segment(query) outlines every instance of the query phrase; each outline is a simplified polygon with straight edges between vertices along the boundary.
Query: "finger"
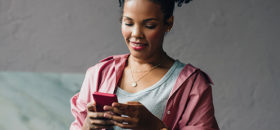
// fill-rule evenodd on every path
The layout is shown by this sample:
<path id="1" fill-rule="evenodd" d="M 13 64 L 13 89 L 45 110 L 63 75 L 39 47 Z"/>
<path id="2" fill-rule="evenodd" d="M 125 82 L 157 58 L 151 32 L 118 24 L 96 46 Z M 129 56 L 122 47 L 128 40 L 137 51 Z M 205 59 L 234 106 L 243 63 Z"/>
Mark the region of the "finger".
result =
<path id="1" fill-rule="evenodd" d="M 96 103 L 94 101 L 87 104 L 87 111 L 91 111 L 95 112 L 96 110 Z"/>
<path id="2" fill-rule="evenodd" d="M 123 122 L 130 124 L 137 124 L 138 120 L 137 122 L 137 119 L 134 118 L 121 116 L 113 115 L 109 113 L 105 113 L 104 116 L 105 117 L 111 120 L 116 121 L 120 123 L 125 123 Z"/>
<path id="3" fill-rule="evenodd" d="M 120 116 L 122 114 L 116 113 L 113 112 L 113 107 L 105 105 L 103 109 L 108 112 L 105 113 L 108 113 L 112 115 L 115 115 Z M 105 114 L 104 115 L 105 117 Z"/>
<path id="4" fill-rule="evenodd" d="M 130 101 L 128 102 L 127 103 L 127 104 L 132 105 L 142 105 L 140 102 L 136 101 Z"/>
<path id="5" fill-rule="evenodd" d="M 142 104 L 137 103 L 137 105 L 117 103 L 113 103 L 113 109 L 111 111 L 115 113 L 126 115 L 130 116 L 131 117 L 137 117 L 139 114 L 139 112 L 141 108 Z"/>
<path id="6" fill-rule="evenodd" d="M 91 119 L 104 119 L 105 117 L 104 116 L 104 112 L 88 112 L 88 117 Z"/>
<path id="7" fill-rule="evenodd" d="M 126 104 L 115 102 L 113 102 L 112 105 L 114 107 L 123 106 L 124 105 L 128 105 Z"/>
<path id="8" fill-rule="evenodd" d="M 113 102 L 112 105 L 112 106 L 110 106 L 106 105 L 102 108 L 106 111 L 113 111 L 113 108 L 115 107 L 111 107 L 114 105 L 114 106 L 118 106 L 122 104 L 121 103 Z"/>
<path id="9" fill-rule="evenodd" d="M 113 107 L 109 106 L 105 105 L 107 106 L 104 106 L 104 110 L 106 111 L 110 111 L 118 115 L 121 115 L 126 114 L 124 112 L 120 111 L 117 107 Z"/>
<path id="10" fill-rule="evenodd" d="M 111 126 L 97 125 L 90 125 L 89 128 L 90 126 L 90 130 L 103 129 L 109 129 L 113 127 L 113 125 Z"/>
<path id="11" fill-rule="evenodd" d="M 136 125 L 132 124 L 127 124 L 121 123 L 114 121 L 114 125 L 118 126 L 125 129 L 132 129 L 136 127 Z"/>
<path id="12" fill-rule="evenodd" d="M 106 120 L 98 119 L 94 119 L 89 121 L 90 123 L 90 124 L 94 125 L 107 126 L 113 126 L 114 125 L 112 120 Z"/>
<path id="13" fill-rule="evenodd" d="M 128 105 L 142 105 L 140 102 L 136 101 L 128 101 L 128 102 L 124 104 L 125 103 L 118 103 L 116 102 L 112 103 L 112 106 L 115 107 L 124 107 Z"/>
<path id="14" fill-rule="evenodd" d="M 106 105 L 102 108 L 106 111 L 112 111 L 113 109 L 113 107 L 111 106 Z"/>

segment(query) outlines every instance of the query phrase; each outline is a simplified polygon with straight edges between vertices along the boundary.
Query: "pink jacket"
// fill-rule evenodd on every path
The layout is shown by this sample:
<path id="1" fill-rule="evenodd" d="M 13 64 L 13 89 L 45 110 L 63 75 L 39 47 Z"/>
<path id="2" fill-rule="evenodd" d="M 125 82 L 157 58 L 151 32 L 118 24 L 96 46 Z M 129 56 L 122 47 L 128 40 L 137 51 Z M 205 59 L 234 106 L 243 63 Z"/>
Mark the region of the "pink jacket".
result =
<path id="1" fill-rule="evenodd" d="M 209 77 L 204 73 L 198 69 L 189 64 L 187 64 L 181 72 L 176 82 L 174 87 L 171 92 L 166 106 L 163 118 L 163 122 L 168 126 L 168 129 L 177 130 L 219 130 L 219 128 L 214 115 L 214 109 L 212 97 L 212 93 L 210 84 L 212 83 Z M 87 115 L 87 108 L 86 106 L 88 103 L 93 101 L 92 93 L 96 91 L 108 93 L 114 93 L 118 82 L 122 74 L 127 58 L 129 54 L 121 55 L 112 56 L 100 61 L 101 62 L 92 67 L 87 70 L 84 81 L 81 88 L 80 92 L 74 95 L 71 100 L 71 111 L 76 120 L 70 125 L 70 130 L 80 130 Z"/>

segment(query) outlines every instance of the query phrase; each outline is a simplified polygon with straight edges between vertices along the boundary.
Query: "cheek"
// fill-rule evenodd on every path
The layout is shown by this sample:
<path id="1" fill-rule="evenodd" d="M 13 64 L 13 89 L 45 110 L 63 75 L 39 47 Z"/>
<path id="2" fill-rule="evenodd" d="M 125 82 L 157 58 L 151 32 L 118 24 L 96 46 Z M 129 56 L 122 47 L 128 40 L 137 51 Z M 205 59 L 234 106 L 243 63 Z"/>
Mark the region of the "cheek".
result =
<path id="1" fill-rule="evenodd" d="M 154 32 L 150 32 L 147 38 L 149 41 L 160 42 L 161 42 L 164 36 L 164 33 L 161 31 L 152 31 Z"/>
<path id="2" fill-rule="evenodd" d="M 124 40 L 128 40 L 126 39 L 128 38 L 130 33 L 129 34 L 130 31 L 124 26 L 122 26 L 121 29 L 122 34 L 124 38 Z"/>

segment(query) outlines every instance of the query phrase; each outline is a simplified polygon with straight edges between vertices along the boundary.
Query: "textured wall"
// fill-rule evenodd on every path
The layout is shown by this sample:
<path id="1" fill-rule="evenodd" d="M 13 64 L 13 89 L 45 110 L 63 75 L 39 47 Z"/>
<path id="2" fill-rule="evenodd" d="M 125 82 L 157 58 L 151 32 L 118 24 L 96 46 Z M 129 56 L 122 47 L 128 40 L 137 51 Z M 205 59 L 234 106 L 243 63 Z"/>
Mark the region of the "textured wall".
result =
<path id="1" fill-rule="evenodd" d="M 84 72 L 90 66 L 99 61 L 101 57 L 105 57 L 112 54 L 123 53 L 127 50 L 121 40 L 119 17 L 118 6 L 117 0 L 113 2 L 96 0 L 13 0 L 0 0 L 0 46 L 0 70 L 23 71 L 38 71 L 69 72 Z"/>
<path id="2" fill-rule="evenodd" d="M 268 130 L 279 129 L 280 115 L 278 111 L 280 108 L 280 93 L 280 68 L 280 59 L 278 52 L 280 48 L 279 40 L 280 28 L 279 24 L 280 22 L 280 2 L 275 0 L 210 0 L 195 0 L 190 4 L 176 9 L 175 14 L 175 24 L 173 30 L 166 36 L 164 48 L 173 57 L 186 63 L 190 63 L 203 69 L 210 75 L 215 83 L 213 88 L 214 100 L 218 122 L 221 128 L 225 130 Z M 0 71 L 71 72 L 84 73 L 88 67 L 94 64 L 100 59 L 113 54 L 119 54 L 127 52 L 127 50 L 120 32 L 119 16 L 119 12 L 117 0 L 112 1 L 97 0 L 0 0 Z"/>

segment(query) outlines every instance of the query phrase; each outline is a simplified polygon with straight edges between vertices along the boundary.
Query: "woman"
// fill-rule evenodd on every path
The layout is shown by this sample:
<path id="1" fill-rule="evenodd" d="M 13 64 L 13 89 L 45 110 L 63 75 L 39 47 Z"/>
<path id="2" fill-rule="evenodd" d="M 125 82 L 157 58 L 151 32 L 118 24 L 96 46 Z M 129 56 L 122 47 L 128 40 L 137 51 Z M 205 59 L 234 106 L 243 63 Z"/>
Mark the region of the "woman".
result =
<path id="1" fill-rule="evenodd" d="M 120 0 L 120 5 L 122 8 L 121 30 L 130 54 L 111 56 L 101 61 L 96 65 L 88 69 L 80 92 L 72 97 L 71 102 L 71 109 L 75 119 L 70 129 L 84 129 L 82 130 L 109 128 L 121 129 L 123 128 L 153 130 L 167 129 L 202 130 L 219 130 L 218 126 L 214 116 L 214 109 L 212 99 L 211 82 L 207 75 L 198 69 L 189 64 L 185 64 L 168 56 L 164 51 L 162 45 L 165 34 L 171 30 L 173 23 L 173 18 L 174 0 Z M 96 112 L 95 103 L 91 94 L 97 91 L 107 93 L 115 93 L 118 97 L 119 103 L 113 103 L 112 106 L 104 106 L 105 112 Z M 177 4 L 186 3 L 190 1 L 180 0 Z"/>

